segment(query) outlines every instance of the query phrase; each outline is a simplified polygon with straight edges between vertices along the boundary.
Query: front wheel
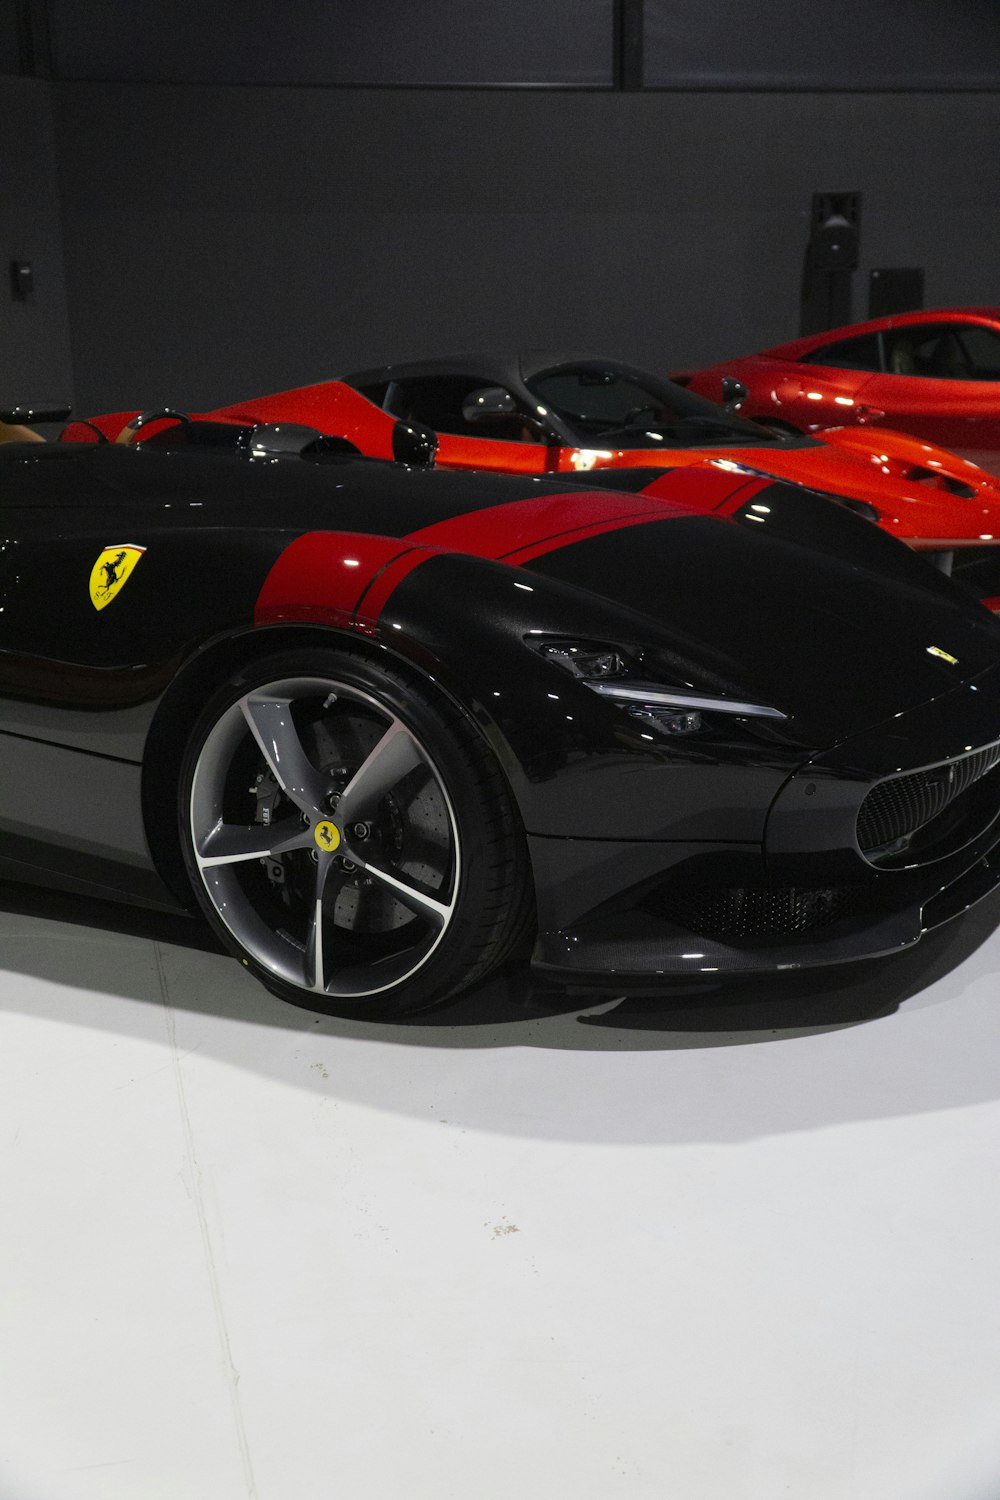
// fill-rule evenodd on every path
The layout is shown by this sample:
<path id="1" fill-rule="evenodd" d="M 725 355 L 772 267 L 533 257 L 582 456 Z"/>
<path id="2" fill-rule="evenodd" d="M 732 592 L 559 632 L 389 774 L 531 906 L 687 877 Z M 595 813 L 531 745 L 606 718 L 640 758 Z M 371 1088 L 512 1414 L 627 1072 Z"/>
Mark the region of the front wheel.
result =
<path id="1" fill-rule="evenodd" d="M 527 929 L 531 889 L 523 835 L 502 770 L 478 732 L 459 710 L 401 673 L 346 651 L 319 648 L 272 656 L 248 665 L 215 695 L 193 731 L 182 768 L 179 823 L 186 864 L 198 902 L 223 941 L 267 987 L 284 999 L 329 1013 L 350 1016 L 398 1014 L 426 1008 L 484 977 L 510 954 Z"/>

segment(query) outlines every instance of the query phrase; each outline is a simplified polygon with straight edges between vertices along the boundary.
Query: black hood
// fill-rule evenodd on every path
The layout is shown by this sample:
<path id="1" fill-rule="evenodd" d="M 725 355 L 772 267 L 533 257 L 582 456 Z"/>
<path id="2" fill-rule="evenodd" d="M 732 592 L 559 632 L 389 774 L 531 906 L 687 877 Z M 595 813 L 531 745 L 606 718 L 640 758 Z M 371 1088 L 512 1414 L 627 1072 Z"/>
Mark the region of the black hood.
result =
<path id="1" fill-rule="evenodd" d="M 759 528 L 712 516 L 683 516 L 627 527 L 550 551 L 525 565 L 528 570 L 649 617 L 651 661 L 658 662 L 663 676 L 690 667 L 692 685 L 727 690 L 782 710 L 809 742 L 826 745 L 934 699 L 1000 662 L 1000 628 L 992 615 L 923 561 L 854 517 L 846 518 L 863 554 L 870 534 L 875 540 L 871 566 L 830 555 Z"/>

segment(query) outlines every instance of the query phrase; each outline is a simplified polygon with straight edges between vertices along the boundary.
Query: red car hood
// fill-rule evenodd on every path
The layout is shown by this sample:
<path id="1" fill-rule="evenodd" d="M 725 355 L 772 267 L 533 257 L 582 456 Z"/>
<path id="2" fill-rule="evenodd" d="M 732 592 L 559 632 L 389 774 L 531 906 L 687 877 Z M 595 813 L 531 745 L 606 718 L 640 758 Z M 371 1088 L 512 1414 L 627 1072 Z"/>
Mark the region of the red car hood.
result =
<path id="1" fill-rule="evenodd" d="M 588 468 L 685 466 L 696 463 L 735 464 L 755 473 L 815 490 L 867 502 L 877 510 L 882 528 L 911 544 L 981 545 L 1000 538 L 1000 480 L 955 455 L 888 430 L 859 432 L 852 429 L 835 429 L 823 434 L 820 442 L 806 446 L 717 447 L 688 450 L 638 450 L 596 451 Z"/>

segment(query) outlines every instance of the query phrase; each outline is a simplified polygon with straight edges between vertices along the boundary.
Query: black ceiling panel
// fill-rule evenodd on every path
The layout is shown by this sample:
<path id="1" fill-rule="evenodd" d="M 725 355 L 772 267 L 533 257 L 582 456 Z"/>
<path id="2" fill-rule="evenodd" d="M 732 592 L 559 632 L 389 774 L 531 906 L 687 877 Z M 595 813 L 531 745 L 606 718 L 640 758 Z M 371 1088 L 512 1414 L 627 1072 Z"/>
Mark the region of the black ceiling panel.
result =
<path id="1" fill-rule="evenodd" d="M 645 0 L 644 82 L 647 87 L 741 89 L 959 89 L 1000 87 L 1000 0 L 759 0 L 751 7 L 746 0 Z"/>
<path id="2" fill-rule="evenodd" d="M 201 0 L 98 0 L 82 6 L 78 0 L 48 0 L 55 77 L 66 79 L 346 86 L 425 85 L 510 86 L 613 86 L 614 0 L 370 0 L 242 0 L 239 5 L 213 6 Z"/>

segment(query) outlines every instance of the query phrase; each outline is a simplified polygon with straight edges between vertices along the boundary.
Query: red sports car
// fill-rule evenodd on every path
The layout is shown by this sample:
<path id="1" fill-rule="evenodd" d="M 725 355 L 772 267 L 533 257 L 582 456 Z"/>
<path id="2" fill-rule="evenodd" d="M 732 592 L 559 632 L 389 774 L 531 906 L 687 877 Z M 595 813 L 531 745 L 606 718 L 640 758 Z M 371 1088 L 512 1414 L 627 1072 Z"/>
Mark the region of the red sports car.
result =
<path id="1" fill-rule="evenodd" d="M 586 476 L 594 484 L 604 469 L 613 485 L 656 494 L 661 471 L 711 462 L 836 496 L 918 550 L 928 552 L 945 571 L 963 574 L 991 605 L 1000 597 L 1000 482 L 973 464 L 902 434 L 845 429 L 819 437 L 779 436 L 727 412 L 678 385 L 617 361 L 553 354 L 489 356 L 479 354 L 383 368 L 245 401 L 198 415 L 224 422 L 301 424 L 350 441 L 366 456 L 436 460 L 437 467 Z M 72 425 L 65 436 L 79 440 L 88 436 L 140 440 L 160 429 L 155 415 L 123 412 Z M 401 431 L 411 433 L 412 450 L 400 449 Z M 692 485 L 692 508 L 699 508 L 698 487 Z"/>
<path id="2" fill-rule="evenodd" d="M 678 372 L 673 378 L 712 400 L 722 399 L 724 379 L 741 382 L 748 392 L 739 404 L 742 414 L 765 422 L 776 431 L 811 433 L 845 424 L 886 427 L 941 445 L 1000 474 L 1000 307 L 969 307 L 898 314 L 821 333 L 692 372 Z"/>

